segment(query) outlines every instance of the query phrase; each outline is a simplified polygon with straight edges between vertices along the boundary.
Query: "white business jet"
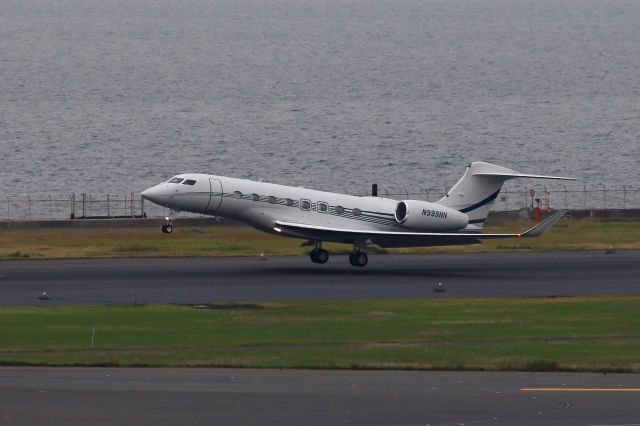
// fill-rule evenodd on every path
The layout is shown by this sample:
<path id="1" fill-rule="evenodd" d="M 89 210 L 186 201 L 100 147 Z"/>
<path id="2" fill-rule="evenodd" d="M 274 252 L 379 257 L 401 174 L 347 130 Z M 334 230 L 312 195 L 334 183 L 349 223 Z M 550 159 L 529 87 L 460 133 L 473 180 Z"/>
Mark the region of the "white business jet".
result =
<path id="1" fill-rule="evenodd" d="M 463 176 L 437 203 L 418 200 L 397 200 L 373 196 L 356 196 L 205 174 L 191 173 L 180 174 L 141 193 L 144 198 L 175 211 L 185 211 L 229 218 L 245 223 L 265 232 L 308 240 L 303 245 L 313 246 L 310 256 L 312 262 L 322 264 L 328 262 L 329 254 L 322 246 L 323 241 L 352 244 L 354 250 L 349 256 L 350 265 L 361 267 L 367 265 L 368 257 L 365 251 L 370 243 L 384 248 L 459 245 L 480 243 L 482 239 L 537 237 L 554 224 L 567 211 L 558 211 L 539 224 L 522 233 L 504 234 L 482 234 L 484 222 L 505 181 L 514 178 L 529 178 L 575 180 L 571 178 L 525 174 L 503 167 L 483 162 L 473 162 L 467 168 Z M 170 216 L 162 227 L 162 232 L 171 233 L 173 225 Z"/>

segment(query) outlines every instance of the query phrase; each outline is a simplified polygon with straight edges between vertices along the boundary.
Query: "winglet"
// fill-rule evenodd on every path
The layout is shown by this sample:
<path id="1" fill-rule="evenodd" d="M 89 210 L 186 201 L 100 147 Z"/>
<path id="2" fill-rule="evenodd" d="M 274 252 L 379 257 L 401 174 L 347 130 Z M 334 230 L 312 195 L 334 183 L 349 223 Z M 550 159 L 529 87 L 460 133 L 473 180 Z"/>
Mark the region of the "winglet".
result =
<path id="1" fill-rule="evenodd" d="M 551 227 L 562 217 L 566 214 L 567 210 L 561 210 L 556 212 L 537 225 L 533 227 L 525 232 L 518 236 L 525 237 L 537 237 L 542 235 L 545 231 Z"/>

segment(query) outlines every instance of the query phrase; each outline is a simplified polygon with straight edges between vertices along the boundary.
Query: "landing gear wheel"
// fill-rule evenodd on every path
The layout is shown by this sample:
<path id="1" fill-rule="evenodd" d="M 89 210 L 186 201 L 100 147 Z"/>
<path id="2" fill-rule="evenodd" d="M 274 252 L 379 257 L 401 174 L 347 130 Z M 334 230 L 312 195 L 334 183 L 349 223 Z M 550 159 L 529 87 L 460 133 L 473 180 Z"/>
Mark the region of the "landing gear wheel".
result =
<path id="1" fill-rule="evenodd" d="M 329 254 L 328 251 L 320 248 L 314 248 L 310 253 L 310 257 L 313 263 L 323 264 L 327 262 L 329 258 Z"/>
<path id="2" fill-rule="evenodd" d="M 368 257 L 366 253 L 358 251 L 358 252 L 351 253 L 349 256 L 349 261 L 352 266 L 361 267 L 363 267 L 367 265 L 368 261 Z"/>
<path id="3" fill-rule="evenodd" d="M 317 263 L 323 264 L 327 262 L 329 258 L 329 253 L 327 250 L 323 249 L 318 249 L 316 256 Z"/>
<path id="4" fill-rule="evenodd" d="M 170 234 L 172 231 L 172 220 L 171 216 L 165 218 L 165 224 L 163 224 L 161 228 L 162 232 L 166 234 Z"/>

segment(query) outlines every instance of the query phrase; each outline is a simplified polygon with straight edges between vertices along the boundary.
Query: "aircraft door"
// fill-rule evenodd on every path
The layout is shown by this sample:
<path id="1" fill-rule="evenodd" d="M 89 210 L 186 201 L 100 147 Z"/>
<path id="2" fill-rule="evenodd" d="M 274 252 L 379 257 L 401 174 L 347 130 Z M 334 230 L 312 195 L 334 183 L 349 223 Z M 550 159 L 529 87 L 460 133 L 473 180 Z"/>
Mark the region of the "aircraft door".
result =
<path id="1" fill-rule="evenodd" d="M 209 204 L 207 208 L 207 213 L 217 213 L 219 210 L 222 202 L 223 190 L 222 185 L 220 180 L 216 179 L 210 178 L 210 197 Z"/>

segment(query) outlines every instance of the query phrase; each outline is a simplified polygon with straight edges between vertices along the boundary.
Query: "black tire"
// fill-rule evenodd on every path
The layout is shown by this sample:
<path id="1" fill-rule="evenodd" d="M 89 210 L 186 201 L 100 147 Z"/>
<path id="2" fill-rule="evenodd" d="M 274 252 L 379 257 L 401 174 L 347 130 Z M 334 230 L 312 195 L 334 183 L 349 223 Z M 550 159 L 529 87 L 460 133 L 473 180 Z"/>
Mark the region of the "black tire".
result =
<path id="1" fill-rule="evenodd" d="M 326 250 L 322 249 L 318 249 L 316 252 L 316 263 L 323 264 L 325 264 L 329 259 L 329 252 Z"/>
<path id="2" fill-rule="evenodd" d="M 356 258 L 358 265 L 358 266 L 363 267 L 367 265 L 368 263 L 368 256 L 367 254 L 363 252 L 360 252 L 356 254 Z"/>
<path id="3" fill-rule="evenodd" d="M 314 263 L 318 263 L 317 255 L 318 253 L 318 249 L 313 249 L 309 254 L 309 256 L 312 262 Z"/>
<path id="4" fill-rule="evenodd" d="M 356 253 L 351 253 L 349 256 L 349 261 L 352 266 L 361 267 L 363 267 L 367 265 L 368 261 L 368 257 L 366 253 L 362 252 L 354 252 Z"/>
<path id="5" fill-rule="evenodd" d="M 172 225 L 166 225 L 166 233 L 169 234 L 172 232 Z"/>

